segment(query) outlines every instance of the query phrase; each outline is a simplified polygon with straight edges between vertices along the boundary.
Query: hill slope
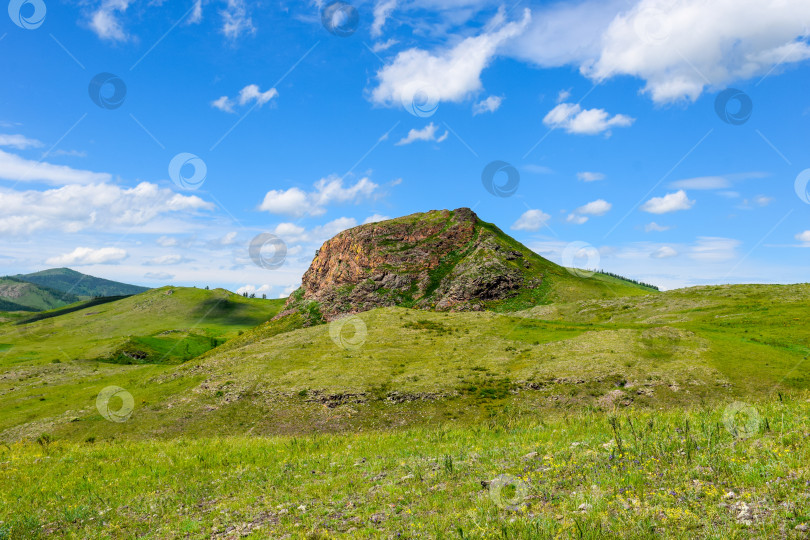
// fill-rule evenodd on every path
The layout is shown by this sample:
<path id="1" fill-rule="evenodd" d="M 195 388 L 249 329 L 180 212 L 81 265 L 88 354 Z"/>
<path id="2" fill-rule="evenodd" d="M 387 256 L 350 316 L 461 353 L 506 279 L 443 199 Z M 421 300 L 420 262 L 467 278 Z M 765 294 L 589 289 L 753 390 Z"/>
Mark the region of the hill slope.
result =
<path id="1" fill-rule="evenodd" d="M 512 311 L 550 302 L 652 293 L 651 289 L 602 274 L 583 277 L 541 257 L 504 233 L 494 225 L 482 221 L 468 208 L 433 211 L 360 226 L 342 232 L 325 243 L 302 278 L 302 287 L 290 296 L 286 308 L 324 316 L 328 321 L 343 313 L 363 311 L 377 307 L 398 306 L 447 311 Z"/>
<path id="2" fill-rule="evenodd" d="M 796 331 L 810 300 L 810 285 L 772 286 L 741 286 L 689 288 L 652 295 L 592 300 L 537 307 L 514 314 L 422 311 L 397 307 L 379 308 L 327 324 L 279 333 L 278 319 L 238 335 L 232 326 L 231 341 L 181 365 L 121 365 L 87 360 L 92 354 L 72 354 L 94 344 L 81 342 L 91 331 L 101 335 L 128 321 L 148 320 L 153 333 L 169 328 L 189 329 L 190 323 L 160 325 L 159 313 L 173 318 L 165 290 L 150 291 L 140 311 L 132 303 L 138 296 L 110 304 L 117 309 L 102 316 L 73 314 L 53 318 L 44 347 L 33 344 L 0 352 L 0 441 L 47 433 L 60 437 L 140 438 L 221 434 L 290 434 L 377 429 L 446 423 L 475 424 L 506 417 L 547 418 L 584 410 L 647 409 L 761 397 L 810 389 L 810 378 L 801 367 L 810 355 L 810 336 Z M 120 424 L 104 421 L 92 403 L 99 391 L 113 384 L 130 391 L 138 405 L 129 422 Z"/>
<path id="3" fill-rule="evenodd" d="M 281 309 L 283 300 L 269 300 L 249 299 L 222 289 L 210 290 L 165 287 L 112 301 L 107 298 L 91 300 L 34 316 L 35 322 L 20 324 L 10 323 L 0 326 L 0 344 L 5 344 L 6 349 L 0 361 L 13 362 L 24 359 L 27 364 L 67 360 L 82 361 L 93 360 L 120 363 L 176 363 L 201 354 L 224 341 L 273 317 Z"/>
<path id="4" fill-rule="evenodd" d="M 84 274 L 67 268 L 58 268 L 22 275 L 12 276 L 20 280 L 35 284 L 83 298 L 91 297 L 120 296 L 131 295 L 145 292 L 149 288 L 117 282 Z"/>
<path id="5" fill-rule="evenodd" d="M 77 295 L 21 280 L 15 277 L 2 277 L 0 281 L 0 308 L 4 311 L 13 311 L 17 310 L 36 311 L 46 310 L 61 307 L 81 300 Z"/>

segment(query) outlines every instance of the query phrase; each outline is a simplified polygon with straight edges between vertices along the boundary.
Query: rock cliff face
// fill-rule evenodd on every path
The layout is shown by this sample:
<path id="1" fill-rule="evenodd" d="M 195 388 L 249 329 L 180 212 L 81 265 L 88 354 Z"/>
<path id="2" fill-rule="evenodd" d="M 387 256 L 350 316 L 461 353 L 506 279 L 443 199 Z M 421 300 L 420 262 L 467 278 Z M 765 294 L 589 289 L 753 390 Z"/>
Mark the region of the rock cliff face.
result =
<path id="1" fill-rule="evenodd" d="M 313 309 L 329 321 L 343 314 L 391 305 L 440 310 L 479 310 L 518 296 L 530 297 L 532 305 L 542 299 L 544 266 L 553 264 L 538 256 L 491 225 L 481 221 L 468 207 L 452 211 L 444 210 L 415 214 L 391 220 L 359 226 L 342 232 L 325 243 L 302 278 L 302 286 L 288 298 L 285 314 L 294 311 L 313 313 Z"/>

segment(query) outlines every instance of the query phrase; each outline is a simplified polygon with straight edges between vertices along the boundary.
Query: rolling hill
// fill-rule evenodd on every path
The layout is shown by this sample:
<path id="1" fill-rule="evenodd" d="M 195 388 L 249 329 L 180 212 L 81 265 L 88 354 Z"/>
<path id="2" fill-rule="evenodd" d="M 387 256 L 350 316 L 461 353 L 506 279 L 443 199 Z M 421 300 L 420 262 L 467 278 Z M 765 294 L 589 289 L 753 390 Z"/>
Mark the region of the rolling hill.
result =
<path id="1" fill-rule="evenodd" d="M 31 363 L 70 360 L 80 362 L 93 360 L 117 363 L 177 363 L 194 357 L 274 316 L 280 310 L 283 300 L 267 300 L 249 299 L 222 289 L 208 290 L 185 288 L 161 287 L 134 296 L 94 299 L 39 314 L 29 318 L 0 326 L 0 343 L 4 343 L 9 357 L 22 358 Z"/>
<path id="2" fill-rule="evenodd" d="M 14 278 L 73 295 L 83 298 L 132 295 L 147 291 L 148 288 L 113 281 L 88 275 L 66 268 L 57 268 L 24 275 L 15 275 Z"/>
<path id="3" fill-rule="evenodd" d="M 577 411 L 684 406 L 808 389 L 810 380 L 799 367 L 810 355 L 810 337 L 793 332 L 810 298 L 810 285 L 741 285 L 692 288 L 661 293 L 548 305 L 512 313 L 476 312 L 438 312 L 395 307 L 377 308 L 351 317 L 303 329 L 284 328 L 285 318 L 268 321 L 239 335 L 238 329 L 269 318 L 282 307 L 277 300 L 247 316 L 237 294 L 225 297 L 230 301 L 202 326 L 221 330 L 201 335 L 232 338 L 206 353 L 176 366 L 154 363 L 119 365 L 111 355 L 131 341 L 129 336 L 167 337 L 166 330 L 193 331 L 195 318 L 187 316 L 192 305 L 195 316 L 203 316 L 216 300 L 200 301 L 200 290 L 159 289 L 106 305 L 25 325 L 32 339 L 15 342 L 16 327 L 4 326 L 0 339 L 7 349 L 0 353 L 5 376 L 0 379 L 0 439 L 11 440 L 45 431 L 60 437 L 106 436 L 145 438 L 161 433 L 167 435 L 229 433 L 288 434 L 379 429 L 451 422 L 465 425 L 507 413 L 519 417 L 553 416 Z M 125 426 L 112 425 L 99 416 L 90 399 L 109 384 L 124 387 L 143 404 Z"/>
<path id="4" fill-rule="evenodd" d="M 147 288 L 112 281 L 84 274 L 65 268 L 59 268 L 28 274 L 22 274 L 0 278 L 0 311 L 45 311 L 63 307 L 89 298 L 126 296 L 145 292 Z"/>
<path id="5" fill-rule="evenodd" d="M 19 310 L 30 311 L 39 311 L 53 309 L 71 304 L 80 300 L 80 296 L 22 280 L 15 277 L 2 277 L 0 281 L 0 300 L 3 304 L 0 308 L 4 311 L 15 311 Z"/>

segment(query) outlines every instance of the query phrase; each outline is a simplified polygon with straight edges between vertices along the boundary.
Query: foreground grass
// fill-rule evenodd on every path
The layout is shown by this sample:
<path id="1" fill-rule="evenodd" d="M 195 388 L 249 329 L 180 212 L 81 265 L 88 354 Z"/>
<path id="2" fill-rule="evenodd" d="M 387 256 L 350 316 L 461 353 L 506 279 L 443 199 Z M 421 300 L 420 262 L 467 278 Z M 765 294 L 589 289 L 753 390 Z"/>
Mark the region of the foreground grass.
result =
<path id="1" fill-rule="evenodd" d="M 153 441 L 126 440 L 71 442 L 47 439 L 14 443 L 0 450 L 0 538 L 69 537 L 83 538 L 328 537 L 483 538 L 642 538 L 657 534 L 678 538 L 804 537 L 808 516 L 808 394 L 797 393 L 761 403 L 734 416 L 723 415 L 725 407 L 664 411 L 585 412 L 547 422 L 512 421 L 506 416 L 477 426 L 420 428 L 398 431 L 292 437 L 208 437 Z"/>

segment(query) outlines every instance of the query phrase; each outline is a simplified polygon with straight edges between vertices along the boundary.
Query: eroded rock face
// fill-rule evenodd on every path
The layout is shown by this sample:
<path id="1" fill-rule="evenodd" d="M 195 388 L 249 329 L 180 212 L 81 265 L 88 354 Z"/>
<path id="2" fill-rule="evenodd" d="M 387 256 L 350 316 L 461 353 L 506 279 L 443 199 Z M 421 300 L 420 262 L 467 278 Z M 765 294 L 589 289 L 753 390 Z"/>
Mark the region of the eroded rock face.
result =
<path id="1" fill-rule="evenodd" d="M 525 253 L 506 246 L 495 233 L 483 226 L 474 212 L 466 207 L 451 211 L 445 210 L 428 212 L 361 226 L 341 232 L 322 246 L 302 279 L 302 285 L 287 301 L 286 309 L 296 309 L 317 302 L 319 310 L 327 320 L 347 313 L 394 305 L 445 310 L 481 310 L 485 301 L 506 298 L 522 287 L 539 285 L 540 279 L 527 280 L 521 268 L 529 266 Z"/>

